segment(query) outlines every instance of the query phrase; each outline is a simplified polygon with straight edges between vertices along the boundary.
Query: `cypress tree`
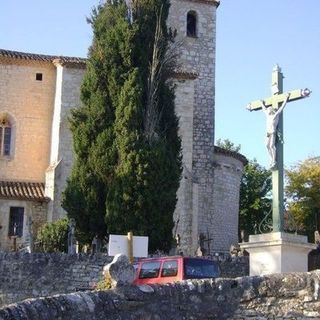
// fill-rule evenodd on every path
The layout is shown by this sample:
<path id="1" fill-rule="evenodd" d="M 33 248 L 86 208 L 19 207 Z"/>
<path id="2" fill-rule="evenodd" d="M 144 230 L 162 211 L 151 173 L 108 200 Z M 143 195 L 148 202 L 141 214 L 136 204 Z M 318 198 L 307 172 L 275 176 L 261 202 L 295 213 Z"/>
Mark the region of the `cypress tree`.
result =
<path id="1" fill-rule="evenodd" d="M 94 34 L 93 42 L 88 55 L 87 68 L 81 89 L 82 106 L 72 112 L 71 125 L 75 155 L 75 162 L 64 195 L 63 205 L 69 216 L 76 220 L 78 234 L 84 241 L 88 241 L 95 235 L 102 237 L 107 233 L 125 234 L 130 231 L 137 235 L 149 236 L 149 248 L 152 252 L 157 249 L 168 250 L 171 245 L 173 222 L 172 216 L 176 203 L 176 194 L 181 173 L 180 140 L 177 134 L 178 122 L 174 112 L 174 89 L 169 79 L 170 73 L 174 63 L 174 56 L 168 50 L 172 35 L 167 29 L 166 23 L 169 7 L 168 0 L 134 0 L 128 7 L 125 1 L 115 0 L 94 8 L 91 20 Z"/>

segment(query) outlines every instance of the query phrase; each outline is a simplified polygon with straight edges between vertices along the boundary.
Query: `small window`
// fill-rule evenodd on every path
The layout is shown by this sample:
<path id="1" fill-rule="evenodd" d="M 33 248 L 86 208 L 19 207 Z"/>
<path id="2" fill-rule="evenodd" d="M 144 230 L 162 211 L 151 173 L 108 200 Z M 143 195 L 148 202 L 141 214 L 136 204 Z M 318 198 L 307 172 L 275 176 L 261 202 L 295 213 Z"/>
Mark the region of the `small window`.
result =
<path id="1" fill-rule="evenodd" d="M 165 261 L 163 264 L 161 275 L 163 277 L 170 277 L 177 276 L 178 270 L 178 261 L 176 260 L 172 260 L 168 261 Z"/>
<path id="2" fill-rule="evenodd" d="M 43 74 L 41 73 L 36 73 L 36 80 L 38 81 L 42 81 L 43 77 Z"/>
<path id="3" fill-rule="evenodd" d="M 187 36 L 190 37 L 196 37 L 197 35 L 197 17 L 196 12 L 193 11 L 189 11 L 187 15 Z"/>
<path id="4" fill-rule="evenodd" d="M 155 262 L 147 262 L 142 264 L 139 276 L 140 279 L 151 278 L 155 278 L 159 276 L 160 264 L 159 260 Z"/>
<path id="5" fill-rule="evenodd" d="M 10 156 L 11 146 L 11 137 L 12 131 L 11 124 L 6 116 L 0 116 L 0 156 Z"/>
<path id="6" fill-rule="evenodd" d="M 23 233 L 23 228 L 24 212 L 24 208 L 22 207 L 10 207 L 9 227 L 9 228 L 8 236 L 15 236 L 22 237 Z"/>

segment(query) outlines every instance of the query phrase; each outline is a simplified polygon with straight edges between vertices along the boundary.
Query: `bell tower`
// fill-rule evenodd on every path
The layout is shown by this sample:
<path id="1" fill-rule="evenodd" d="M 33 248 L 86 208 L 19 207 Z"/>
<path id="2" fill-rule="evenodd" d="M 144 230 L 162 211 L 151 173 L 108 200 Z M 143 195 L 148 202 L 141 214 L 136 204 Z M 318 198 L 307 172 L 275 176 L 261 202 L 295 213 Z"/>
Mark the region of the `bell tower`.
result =
<path id="1" fill-rule="evenodd" d="M 178 43 L 178 68 L 175 75 L 176 89 L 176 113 L 180 120 L 179 125 L 179 133 L 182 139 L 183 165 L 183 172 L 178 193 L 178 201 L 174 216 L 175 223 L 174 236 L 176 237 L 179 251 L 187 255 L 194 255 L 198 248 L 205 244 L 205 254 L 211 254 L 215 249 L 215 245 L 212 241 L 216 226 L 214 219 L 214 203 L 213 199 L 214 187 L 214 131 L 215 97 L 216 13 L 219 4 L 219 0 L 172 0 L 169 14 L 168 23 L 172 29 L 177 31 L 176 43 Z"/>

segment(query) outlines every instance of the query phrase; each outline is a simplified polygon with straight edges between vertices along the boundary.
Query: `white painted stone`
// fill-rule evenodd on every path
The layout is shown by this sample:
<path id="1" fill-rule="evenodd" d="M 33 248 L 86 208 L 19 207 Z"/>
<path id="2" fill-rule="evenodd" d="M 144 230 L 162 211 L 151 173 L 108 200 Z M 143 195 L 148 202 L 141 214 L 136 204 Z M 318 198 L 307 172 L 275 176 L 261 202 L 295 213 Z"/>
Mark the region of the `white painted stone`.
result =
<path id="1" fill-rule="evenodd" d="M 252 235 L 249 236 L 249 242 L 243 243 L 240 244 L 241 248 L 249 252 L 250 256 L 250 276 L 259 275 L 263 275 L 275 273 L 300 272 L 304 272 L 308 271 L 308 253 L 313 249 L 315 249 L 315 245 L 307 242 L 307 237 L 299 235 L 285 233 L 283 232 L 273 232 L 268 234 Z"/>

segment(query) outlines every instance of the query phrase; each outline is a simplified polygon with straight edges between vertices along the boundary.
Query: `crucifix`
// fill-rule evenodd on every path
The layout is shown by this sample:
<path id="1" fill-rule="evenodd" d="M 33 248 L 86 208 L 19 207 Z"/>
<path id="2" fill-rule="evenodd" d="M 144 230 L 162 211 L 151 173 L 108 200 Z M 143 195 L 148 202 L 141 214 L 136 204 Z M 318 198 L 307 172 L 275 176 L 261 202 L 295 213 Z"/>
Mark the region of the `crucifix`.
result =
<path id="1" fill-rule="evenodd" d="M 310 95 L 311 91 L 308 89 L 297 89 L 283 93 L 283 75 L 279 66 L 277 64 L 272 71 L 272 96 L 262 100 L 257 100 L 250 103 L 246 108 L 251 111 L 263 110 L 266 115 L 267 123 L 267 131 L 266 144 L 271 160 L 272 182 L 272 210 L 273 232 L 279 232 L 283 231 L 284 223 L 284 206 L 283 177 L 284 173 L 283 158 L 283 116 L 282 112 L 287 103 L 304 98 Z"/>

